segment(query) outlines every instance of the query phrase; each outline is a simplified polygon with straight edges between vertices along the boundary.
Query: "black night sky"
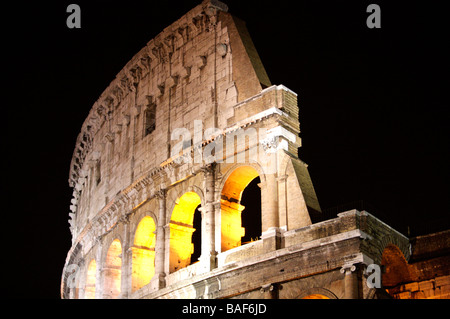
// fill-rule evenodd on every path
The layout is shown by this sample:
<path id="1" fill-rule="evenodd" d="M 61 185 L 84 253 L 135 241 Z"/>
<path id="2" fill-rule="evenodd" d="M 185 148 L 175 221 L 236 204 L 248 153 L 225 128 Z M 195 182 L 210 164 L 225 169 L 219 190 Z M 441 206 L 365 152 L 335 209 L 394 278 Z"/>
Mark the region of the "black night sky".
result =
<path id="1" fill-rule="evenodd" d="M 299 151 L 300 158 L 306 162 L 321 206 L 325 209 L 361 200 L 377 208 L 372 213 L 402 231 L 410 227 L 411 235 L 449 227 L 449 101 L 449 40 L 448 12 L 441 1 L 413 2 L 407 1 L 300 1 L 224 0 L 232 13 L 245 21 L 272 83 L 284 85 L 298 94 L 303 147 Z M 76 138 L 92 105 L 127 62 L 151 39 L 201 1 L 77 1 L 19 2 L 2 10 L 4 63 L 3 82 L 7 127 L 3 125 L 2 154 L 6 162 L 2 193 L 7 206 L 3 211 L 4 244 L 8 251 L 3 256 L 9 269 L 6 278 L 12 281 L 5 290 L 12 298 L 59 298 L 60 280 L 66 254 L 71 245 L 68 216 L 72 191 L 68 184 L 69 167 Z M 81 6 L 82 29 L 68 29 L 66 8 L 72 2 Z M 368 29 L 366 8 L 371 2 L 381 6 L 381 29 Z"/>

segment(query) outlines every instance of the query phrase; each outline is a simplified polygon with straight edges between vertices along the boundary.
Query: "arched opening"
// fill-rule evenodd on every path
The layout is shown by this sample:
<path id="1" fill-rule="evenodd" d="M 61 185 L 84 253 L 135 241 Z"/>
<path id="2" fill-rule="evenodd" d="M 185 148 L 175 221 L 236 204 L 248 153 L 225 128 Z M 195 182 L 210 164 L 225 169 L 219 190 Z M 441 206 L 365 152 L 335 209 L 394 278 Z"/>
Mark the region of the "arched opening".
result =
<path id="1" fill-rule="evenodd" d="M 196 226 L 200 228 L 201 220 L 200 213 L 197 208 L 201 203 L 200 197 L 194 192 L 187 192 L 178 199 L 177 200 L 171 216 L 170 227 L 170 257 L 169 268 L 170 274 L 191 264 L 191 261 L 196 262 L 192 256 L 195 252 L 195 256 L 200 256 L 201 248 L 201 242 L 198 244 L 198 236 L 200 236 L 201 230 L 194 228 L 194 217 L 196 214 Z M 195 238 L 196 240 L 196 244 L 194 247 L 193 238 L 193 233 L 198 231 Z M 200 222 L 198 221 L 200 217 Z"/>
<path id="2" fill-rule="evenodd" d="M 93 258 L 89 264 L 87 270 L 86 278 L 85 291 L 85 299 L 95 299 L 96 271 L 96 262 Z"/>
<path id="3" fill-rule="evenodd" d="M 320 294 L 311 294 L 302 298 L 303 299 L 330 299 L 330 298 L 324 295 Z"/>
<path id="4" fill-rule="evenodd" d="M 402 283 L 408 282 L 412 280 L 409 267 L 405 258 L 402 252 L 397 246 L 391 244 L 386 246 L 382 254 L 381 266 L 385 269 L 382 272 L 382 278 L 381 282 L 383 287 L 388 289 L 396 286 Z"/>
<path id="5" fill-rule="evenodd" d="M 221 195 L 221 251 L 223 252 L 239 246 L 243 243 L 258 239 L 261 234 L 261 192 L 257 184 L 260 183 L 258 173 L 252 166 L 241 166 L 233 171 L 224 184 Z M 248 191 L 244 192 L 248 186 L 250 186 Z"/>
<path id="6" fill-rule="evenodd" d="M 260 239 L 262 227 L 261 214 L 261 188 L 257 185 L 261 183 L 259 176 L 252 180 L 244 190 L 242 194 L 241 205 L 245 207 L 244 211 L 241 215 L 242 222 L 242 226 L 245 230 L 245 233 L 241 240 L 241 243 L 244 244 Z"/>
<path id="7" fill-rule="evenodd" d="M 122 247 L 120 241 L 116 238 L 111 244 L 108 250 L 105 263 L 104 270 L 104 278 L 103 299 L 114 299 L 118 298 L 121 292 L 121 270 L 122 260 L 121 256 L 122 252 Z"/>
<path id="8" fill-rule="evenodd" d="M 296 299 L 338 299 L 336 295 L 334 293 L 327 289 L 319 287 L 313 287 L 315 288 L 310 288 L 302 291 L 299 295 L 294 298 Z"/>
<path id="9" fill-rule="evenodd" d="M 191 256 L 191 264 L 196 263 L 199 259 L 201 255 L 202 235 L 202 222 L 201 213 L 199 209 L 202 205 L 198 205 L 195 210 L 193 221 L 193 225 L 194 231 L 192 235 L 193 252 Z"/>
<path id="10" fill-rule="evenodd" d="M 153 218 L 146 216 L 140 222 L 136 230 L 133 247 L 132 248 L 132 292 L 136 291 L 149 283 L 155 272 L 155 248 L 156 236 L 155 234 L 156 226 Z"/>

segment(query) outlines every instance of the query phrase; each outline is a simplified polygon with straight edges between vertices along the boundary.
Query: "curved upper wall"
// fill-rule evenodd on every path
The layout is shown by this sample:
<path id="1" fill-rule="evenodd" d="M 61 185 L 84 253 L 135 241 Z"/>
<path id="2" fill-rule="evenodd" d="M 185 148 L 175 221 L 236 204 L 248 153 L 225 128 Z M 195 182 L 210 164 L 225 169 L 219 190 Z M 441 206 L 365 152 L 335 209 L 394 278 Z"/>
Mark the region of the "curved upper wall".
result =
<path id="1" fill-rule="evenodd" d="M 176 128 L 188 128 L 192 133 L 194 120 L 201 120 L 204 128 L 225 128 L 237 122 L 234 105 L 259 93 L 271 84 L 243 22 L 231 16 L 226 5 L 217 0 L 208 0 L 201 3 L 160 33 L 132 58 L 101 95 L 91 109 L 78 136 L 70 167 L 69 183 L 74 189 L 70 217 L 71 231 L 83 229 L 83 225 L 104 208 L 116 194 L 130 185 L 140 176 L 158 167 L 170 157 L 170 149 L 179 141 L 170 141 L 170 134 Z"/>

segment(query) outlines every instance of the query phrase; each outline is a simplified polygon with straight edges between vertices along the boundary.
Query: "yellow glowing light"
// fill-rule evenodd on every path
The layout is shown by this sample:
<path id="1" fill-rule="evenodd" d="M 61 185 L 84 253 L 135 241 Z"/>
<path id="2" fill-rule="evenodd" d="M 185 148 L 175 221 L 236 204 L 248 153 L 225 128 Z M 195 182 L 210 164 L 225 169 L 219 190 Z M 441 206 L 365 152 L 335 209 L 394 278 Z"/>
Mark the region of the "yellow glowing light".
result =
<path id="1" fill-rule="evenodd" d="M 201 202 L 200 196 L 193 192 L 187 192 L 176 201 L 176 204 L 172 213 L 171 220 L 175 222 L 180 223 L 187 225 L 192 225 L 193 221 L 194 213 L 196 208 Z"/>
<path id="2" fill-rule="evenodd" d="M 319 294 L 313 294 L 309 295 L 301 299 L 329 299 L 329 298 L 323 295 Z"/>
<path id="3" fill-rule="evenodd" d="M 151 217 L 147 216 L 140 221 L 135 234 L 134 245 L 135 246 L 131 247 L 132 253 L 132 290 L 133 292 L 141 288 L 149 283 L 155 272 L 155 244 L 156 236 L 155 234 L 156 226 L 154 221 Z"/>
<path id="4" fill-rule="evenodd" d="M 241 239 L 245 234 L 245 228 L 241 227 L 242 225 L 241 213 L 245 207 L 239 204 L 230 202 L 222 199 L 221 202 L 221 241 L 222 251 L 224 251 L 237 247 L 241 245 Z"/>
<path id="5" fill-rule="evenodd" d="M 96 273 L 96 261 L 92 260 L 89 264 L 87 271 L 86 283 L 85 288 L 85 298 L 88 299 L 95 299 L 95 293 Z"/>
<path id="6" fill-rule="evenodd" d="M 170 227 L 170 272 L 174 272 L 191 264 L 191 256 L 194 250 L 194 246 L 192 243 L 192 235 L 195 230 L 193 227 L 194 214 L 197 207 L 201 202 L 200 196 L 193 192 L 187 192 L 177 200 L 171 216 Z"/>
<path id="7" fill-rule="evenodd" d="M 241 239 L 245 234 L 245 230 L 242 226 L 241 212 L 246 208 L 240 204 L 243 191 L 253 179 L 259 176 L 258 172 L 253 168 L 249 166 L 242 166 L 233 171 L 233 172 L 227 179 L 222 190 L 221 197 L 221 250 L 224 251 L 237 247 L 241 245 Z"/>
<path id="8" fill-rule="evenodd" d="M 113 241 L 108 250 L 104 270 L 104 287 L 103 292 L 105 298 L 118 298 L 120 294 L 121 290 L 121 267 L 122 261 L 121 257 L 122 251 L 122 247 L 120 241 L 117 239 Z"/>

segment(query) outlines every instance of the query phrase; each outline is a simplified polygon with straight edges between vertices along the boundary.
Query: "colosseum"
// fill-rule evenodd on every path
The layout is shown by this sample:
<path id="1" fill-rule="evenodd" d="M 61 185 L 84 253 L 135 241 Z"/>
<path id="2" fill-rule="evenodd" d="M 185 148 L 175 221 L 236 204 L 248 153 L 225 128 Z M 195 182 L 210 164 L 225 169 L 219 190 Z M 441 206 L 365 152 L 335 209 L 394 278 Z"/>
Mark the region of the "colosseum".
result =
<path id="1" fill-rule="evenodd" d="M 281 84 L 271 83 L 243 21 L 231 15 L 226 4 L 216 0 L 205 0 L 160 33 L 129 61 L 93 105 L 79 133 L 70 165 L 69 183 L 73 190 L 69 216 L 72 246 L 67 256 L 61 282 L 61 297 L 77 299 L 210 298 L 255 298 L 282 299 L 305 298 L 433 298 L 450 296 L 449 231 L 411 240 L 365 210 L 342 211 L 333 219 L 321 219 L 321 210 L 306 164 L 297 156 L 301 144 L 297 94 Z M 261 195 L 243 203 L 243 193 L 251 183 Z M 428 243 L 443 242 L 438 248 Z"/>

